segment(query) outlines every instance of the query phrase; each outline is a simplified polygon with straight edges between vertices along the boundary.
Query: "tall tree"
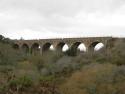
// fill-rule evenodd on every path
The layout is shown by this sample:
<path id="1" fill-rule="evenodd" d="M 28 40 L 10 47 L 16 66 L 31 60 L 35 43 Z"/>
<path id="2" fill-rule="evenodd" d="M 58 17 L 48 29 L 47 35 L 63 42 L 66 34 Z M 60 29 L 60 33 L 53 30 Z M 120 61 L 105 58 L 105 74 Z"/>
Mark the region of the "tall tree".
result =
<path id="1" fill-rule="evenodd" d="M 4 36 L 0 35 L 0 40 L 1 42 L 4 38 Z"/>

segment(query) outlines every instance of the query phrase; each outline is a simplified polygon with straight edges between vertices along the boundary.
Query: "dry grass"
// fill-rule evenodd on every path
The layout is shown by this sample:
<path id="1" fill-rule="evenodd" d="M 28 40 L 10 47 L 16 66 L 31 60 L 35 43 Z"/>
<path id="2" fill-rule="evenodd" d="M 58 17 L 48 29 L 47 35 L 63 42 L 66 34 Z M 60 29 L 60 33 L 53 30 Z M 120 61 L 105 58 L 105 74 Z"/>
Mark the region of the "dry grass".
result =
<path id="1" fill-rule="evenodd" d="M 85 66 L 82 70 L 75 73 L 68 79 L 67 80 L 64 84 L 60 86 L 60 90 L 62 93 L 63 94 L 125 94 L 125 89 L 124 91 L 125 83 L 125 74 L 123 77 L 123 74 L 121 75 L 116 74 L 117 68 L 117 66 L 109 64 L 90 64 L 92 65 Z M 116 82 L 115 77 L 117 77 L 118 78 Z"/>

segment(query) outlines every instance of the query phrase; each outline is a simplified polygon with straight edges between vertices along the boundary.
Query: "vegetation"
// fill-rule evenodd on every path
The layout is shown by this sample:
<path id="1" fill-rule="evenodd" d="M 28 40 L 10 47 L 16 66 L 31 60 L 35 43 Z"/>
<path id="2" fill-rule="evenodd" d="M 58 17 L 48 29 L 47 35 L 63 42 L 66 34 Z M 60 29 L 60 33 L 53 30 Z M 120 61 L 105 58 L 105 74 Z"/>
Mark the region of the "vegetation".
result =
<path id="1" fill-rule="evenodd" d="M 38 54 L 34 55 L 25 55 L 20 51 L 22 50 L 16 50 L 12 48 L 13 42 L 13 41 L 9 39 L 4 37 L 1 34 L 0 39 L 0 94 L 77 94 L 125 94 L 125 89 L 124 91 L 125 83 L 125 50 L 124 52 L 125 45 L 125 41 L 121 40 L 120 40 L 116 42 L 114 47 L 105 53 L 103 49 L 99 52 L 93 53 L 87 53 L 76 55 L 74 51 L 73 52 L 70 50 L 65 53 L 55 52 L 50 51 L 43 55 Z"/>
<path id="2" fill-rule="evenodd" d="M 75 93 L 80 94 L 125 94 L 125 89 L 124 91 L 125 83 L 125 67 L 123 66 L 119 66 L 119 67 L 115 65 L 109 64 L 89 64 L 91 65 L 84 66 L 81 70 L 76 72 L 68 79 L 67 80 L 64 84 L 60 86 L 60 91 L 62 91 L 62 94 L 77 94 Z"/>

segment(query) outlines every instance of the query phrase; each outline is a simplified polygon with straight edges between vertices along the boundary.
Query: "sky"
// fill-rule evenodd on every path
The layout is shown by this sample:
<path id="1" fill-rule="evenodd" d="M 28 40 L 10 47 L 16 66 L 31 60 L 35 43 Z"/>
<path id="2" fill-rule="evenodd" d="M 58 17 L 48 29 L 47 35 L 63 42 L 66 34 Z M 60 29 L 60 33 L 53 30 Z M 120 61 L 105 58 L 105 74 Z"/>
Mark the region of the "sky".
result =
<path id="1" fill-rule="evenodd" d="M 38 39 L 51 38 L 80 37 L 91 37 L 106 36 L 121 37 L 125 37 L 125 0 L 0 0 L 0 34 L 1 34 L 12 39 L 21 39 L 19 38 L 28 39 Z"/>

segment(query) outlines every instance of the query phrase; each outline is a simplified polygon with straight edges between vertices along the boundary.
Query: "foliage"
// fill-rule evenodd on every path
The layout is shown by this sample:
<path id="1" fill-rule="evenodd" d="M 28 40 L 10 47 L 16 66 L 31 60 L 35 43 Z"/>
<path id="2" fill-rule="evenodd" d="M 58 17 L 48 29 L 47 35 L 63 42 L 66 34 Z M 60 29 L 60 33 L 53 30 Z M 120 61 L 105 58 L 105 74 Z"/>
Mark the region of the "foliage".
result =
<path id="1" fill-rule="evenodd" d="M 21 60 L 22 58 L 22 54 L 18 51 L 14 50 L 11 46 L 12 45 L 0 43 L 0 65 L 12 65 L 16 64 L 16 62 Z"/>
<path id="2" fill-rule="evenodd" d="M 9 87 L 12 88 L 18 88 L 19 86 L 19 89 L 23 89 L 31 86 L 32 85 L 32 81 L 30 77 L 26 76 L 22 76 L 24 77 L 16 78 L 15 78 L 9 81 Z"/>
<path id="3" fill-rule="evenodd" d="M 5 36 L 0 35 L 0 42 L 6 44 L 13 44 L 13 41 L 12 43 L 11 39 L 3 37 Z"/>
<path id="4" fill-rule="evenodd" d="M 50 52 L 47 52 L 44 56 L 42 55 L 34 55 L 36 56 L 32 55 L 33 56 L 29 57 L 29 61 L 35 65 L 40 72 L 42 70 L 40 69 L 47 67 L 48 65 L 48 68 L 50 64 L 51 66 L 55 63 L 56 63 L 57 60 L 62 57 L 62 54 Z"/>
<path id="5" fill-rule="evenodd" d="M 0 35 L 0 85 L 1 83 L 0 90 L 0 94 L 61 94 L 94 94 L 125 94 L 125 89 L 124 91 L 125 83 L 125 51 L 124 52 L 125 45 L 123 40 L 121 40 L 117 41 L 113 47 L 113 48 L 107 51 L 104 49 L 100 50 L 102 51 L 84 53 L 80 54 L 76 53 L 76 50 L 71 50 L 71 49 L 64 53 L 59 52 L 55 51 L 55 52 L 51 51 L 44 53 L 44 55 L 37 54 L 33 55 L 29 55 L 23 54 L 21 50 L 14 50 L 12 47 L 13 42 L 9 39 L 4 37 L 5 36 Z"/>
<path id="6" fill-rule="evenodd" d="M 70 77 L 72 78 L 67 79 L 66 83 L 64 83 L 64 84 L 60 86 L 60 91 L 62 91 L 62 94 L 77 94 L 75 93 L 80 94 L 124 94 L 125 92 L 124 88 L 122 87 L 125 87 L 125 69 L 124 69 L 125 67 L 118 67 L 114 65 L 108 64 L 90 64 L 90 65 L 83 67 L 83 69 L 82 70 L 75 73 Z"/>
<path id="7" fill-rule="evenodd" d="M 41 67 L 42 69 L 44 65 L 44 61 L 41 55 L 37 55 L 35 56 L 31 56 L 29 59 L 29 61 L 33 63 L 35 65 L 40 72 L 41 69 Z"/>
<path id="8" fill-rule="evenodd" d="M 54 76 L 50 75 L 52 76 L 41 76 L 40 78 L 40 82 L 50 82 L 54 80 Z"/>
<path id="9" fill-rule="evenodd" d="M 114 48 L 110 51 L 109 52 L 109 53 L 108 57 L 110 58 L 110 62 L 117 65 L 125 65 L 125 57 L 124 59 L 125 55 L 125 50 L 124 52 L 125 46 L 125 41 L 124 40 L 120 40 L 116 42 Z"/>

